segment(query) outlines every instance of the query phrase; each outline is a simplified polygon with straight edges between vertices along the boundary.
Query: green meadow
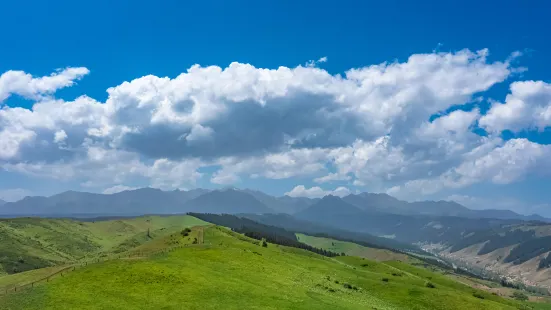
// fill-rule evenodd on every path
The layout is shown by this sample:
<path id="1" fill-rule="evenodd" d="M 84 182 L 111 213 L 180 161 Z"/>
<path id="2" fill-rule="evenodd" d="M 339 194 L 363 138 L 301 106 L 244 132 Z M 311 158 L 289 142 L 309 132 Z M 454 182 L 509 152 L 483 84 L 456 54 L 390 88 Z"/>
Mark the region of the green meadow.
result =
<path id="1" fill-rule="evenodd" d="M 113 259 L 80 267 L 60 277 L 54 277 L 50 281 L 18 292 L 0 296 L 0 309 L 489 309 L 551 309 L 551 305 L 540 303 L 530 303 L 507 299 L 474 289 L 440 274 L 397 261 L 379 262 L 359 257 L 345 256 L 330 258 L 299 249 L 270 244 L 263 248 L 258 241 L 217 226 L 194 227 L 188 236 L 176 232 L 139 245 L 143 253 L 156 253 L 133 259 Z M 164 252 L 158 250 L 164 248 L 172 250 Z M 19 274 L 3 277 L 15 277 Z"/>
<path id="2" fill-rule="evenodd" d="M 404 254 L 396 253 L 392 251 L 384 249 L 377 249 L 359 245 L 355 243 L 336 240 L 328 238 L 310 236 L 298 233 L 296 234 L 299 241 L 314 247 L 323 249 L 338 253 L 344 253 L 349 256 L 356 256 L 378 261 L 388 261 L 393 260 L 406 261 L 411 260 L 409 256 Z"/>
<path id="3" fill-rule="evenodd" d="M 185 215 L 181 216 L 146 216 L 127 219 L 87 222 L 65 219 L 26 218 L 6 219 L 0 219 L 0 275 L 5 274 L 17 273 L 38 268 L 67 264 L 86 259 L 121 253 L 140 245 L 153 239 L 173 233 L 184 228 L 204 224 L 205 222 L 190 216 Z"/>

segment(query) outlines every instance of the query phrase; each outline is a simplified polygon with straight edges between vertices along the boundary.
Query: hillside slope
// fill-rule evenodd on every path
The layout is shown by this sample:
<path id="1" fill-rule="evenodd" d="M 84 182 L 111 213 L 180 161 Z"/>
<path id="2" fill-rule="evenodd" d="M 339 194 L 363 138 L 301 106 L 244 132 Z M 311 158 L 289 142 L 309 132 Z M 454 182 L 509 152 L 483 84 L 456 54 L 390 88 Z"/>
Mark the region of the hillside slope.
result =
<path id="1" fill-rule="evenodd" d="M 172 216 L 168 217 L 152 216 L 116 220 L 84 222 L 66 219 L 23 218 L 9 219 L 0 219 L 0 273 L 13 273 L 75 261 L 87 256 L 98 256 L 110 253 L 118 253 L 148 241 L 152 237 L 166 235 L 183 228 L 203 224 L 204 222 L 190 216 Z"/>
<path id="2" fill-rule="evenodd" d="M 311 236 L 302 234 L 296 234 L 299 241 L 314 247 L 328 250 L 337 253 L 344 253 L 349 256 L 355 256 L 377 261 L 391 261 L 395 260 L 400 261 L 407 261 L 411 258 L 408 255 L 394 252 L 386 249 L 380 249 L 367 247 L 351 242 L 342 241 L 329 238 Z"/>
<path id="3" fill-rule="evenodd" d="M 483 292 L 451 280 L 444 276 L 398 262 L 381 263 L 354 257 L 327 258 L 303 250 L 270 244 L 266 247 L 259 246 L 258 242 L 219 227 L 211 227 L 202 230 L 203 244 L 191 245 L 145 259 L 127 260 L 116 260 L 90 265 L 24 291 L 0 297 L 0 309 L 61 309 L 65 308 L 114 309 L 288 309 L 515 309 L 550 309 L 548 304 L 532 304 L 506 299 Z M 431 288 L 426 285 L 427 281 L 432 283 Z"/>
<path id="4" fill-rule="evenodd" d="M 466 234 L 464 238 L 452 244 L 428 244 L 422 245 L 425 249 L 459 265 L 467 267 L 489 277 L 498 278 L 503 275 L 511 282 L 518 282 L 532 286 L 540 286 L 551 289 L 551 266 L 550 262 L 551 252 L 551 225 L 540 223 L 523 223 L 525 224 L 503 226 L 492 229 L 475 231 Z"/>

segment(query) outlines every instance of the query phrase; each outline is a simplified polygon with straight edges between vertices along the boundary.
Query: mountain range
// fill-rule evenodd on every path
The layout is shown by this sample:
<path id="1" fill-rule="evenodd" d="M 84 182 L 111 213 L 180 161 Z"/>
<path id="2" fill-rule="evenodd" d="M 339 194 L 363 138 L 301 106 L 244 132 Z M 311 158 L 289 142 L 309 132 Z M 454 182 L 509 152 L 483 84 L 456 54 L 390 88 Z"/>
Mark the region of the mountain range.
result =
<path id="1" fill-rule="evenodd" d="M 69 191 L 48 197 L 38 196 L 30 196 L 16 202 L 6 202 L 0 201 L 0 215 L 37 215 L 42 216 L 77 215 L 81 216 L 112 215 L 168 214 L 192 212 L 226 213 L 230 214 L 241 213 L 276 213 L 297 214 L 319 203 L 323 199 L 317 198 L 295 197 L 286 196 L 276 197 L 256 190 L 231 188 L 219 190 L 195 189 L 187 191 L 180 190 L 170 191 L 164 191 L 152 188 L 142 188 L 111 194 L 103 194 L 83 192 Z M 325 201 L 324 204 L 338 204 L 342 206 L 342 201 L 346 203 L 346 210 L 351 206 L 363 213 L 376 212 L 388 214 L 411 216 L 451 216 L 476 219 L 481 218 L 547 221 L 549 220 L 538 215 L 524 216 L 508 210 L 472 210 L 455 202 L 447 201 L 428 201 L 408 202 L 397 199 L 387 194 L 368 193 L 352 194 L 342 198 L 330 196 L 330 202 Z"/>
<path id="2" fill-rule="evenodd" d="M 345 240 L 359 240 L 366 244 L 409 251 L 421 248 L 457 264 L 466 264 L 480 269 L 480 273 L 496 273 L 509 276 L 514 280 L 529 283 L 530 279 L 536 279 L 534 283 L 551 287 L 551 271 L 551 220 L 536 215 L 526 216 L 506 210 L 472 210 L 455 202 L 445 201 L 430 201 L 404 202 L 386 194 L 362 193 L 339 197 L 330 195 L 315 199 L 285 196 L 277 197 L 255 190 L 230 188 L 219 190 L 209 190 L 203 189 L 166 191 L 150 188 L 142 188 L 111 194 L 102 194 L 70 191 L 47 197 L 28 197 L 16 202 L 0 203 L 0 217 L 15 217 L 26 216 L 87 218 L 91 221 L 101 217 L 128 217 L 146 214 L 219 213 L 233 214 L 266 224 L 314 235 L 328 232 Z"/>

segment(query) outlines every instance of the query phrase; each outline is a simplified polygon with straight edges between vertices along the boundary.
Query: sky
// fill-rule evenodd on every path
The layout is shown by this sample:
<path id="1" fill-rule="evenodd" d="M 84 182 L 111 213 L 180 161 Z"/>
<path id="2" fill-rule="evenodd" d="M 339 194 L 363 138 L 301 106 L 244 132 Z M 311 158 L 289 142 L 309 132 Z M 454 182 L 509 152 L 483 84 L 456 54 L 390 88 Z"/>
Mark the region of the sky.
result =
<path id="1" fill-rule="evenodd" d="M 12 1 L 0 4 L 0 26 L 3 30 L 0 49 L 0 200 L 13 201 L 28 195 L 50 195 L 67 190 L 112 193 L 127 189 L 149 186 L 169 190 L 177 189 L 237 187 L 257 189 L 273 195 L 320 197 L 331 193 L 340 196 L 358 192 L 383 192 L 405 200 L 453 200 L 475 209 L 497 208 L 551 216 L 551 21 L 547 16 L 551 6 L 547 1 L 454 2 L 446 1 L 251 1 Z"/>

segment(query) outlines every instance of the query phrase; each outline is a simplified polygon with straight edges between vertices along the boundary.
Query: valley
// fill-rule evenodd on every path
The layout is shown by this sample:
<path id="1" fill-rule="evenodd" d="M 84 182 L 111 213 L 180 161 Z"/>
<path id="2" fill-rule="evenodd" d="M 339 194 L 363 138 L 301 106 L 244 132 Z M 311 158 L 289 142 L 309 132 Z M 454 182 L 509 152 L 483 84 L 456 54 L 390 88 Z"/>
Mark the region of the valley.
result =
<path id="1" fill-rule="evenodd" d="M 79 266 L 72 271 L 18 291 L 0 295 L 0 309 L 88 309 L 133 309 L 138 308 L 235 309 L 250 308 L 252 304 L 261 309 L 328 309 L 363 309 L 367 308 L 386 309 L 502 309 L 551 309 L 547 303 L 520 301 L 495 295 L 461 283 L 438 271 L 419 267 L 395 260 L 378 261 L 352 256 L 327 257 L 301 249 L 270 243 L 264 245 L 259 241 L 219 226 L 204 224 L 191 228 L 187 236 L 179 232 L 162 237 L 153 238 L 139 246 L 142 255 L 133 259 L 114 258 Z M 0 277 L 0 283 L 29 281 L 44 274 L 38 270 Z"/>
<path id="2" fill-rule="evenodd" d="M 275 197 L 256 191 L 238 189 L 175 191 L 167 192 L 155 189 L 145 188 L 108 195 L 73 192 L 68 192 L 50 197 L 29 197 L 18 202 L 0 204 L 0 213 L 6 219 L 0 220 L 0 275 L 21 276 L 26 271 L 37 272 L 43 268 L 55 268 L 97 259 L 107 260 L 123 256 L 142 247 L 151 246 L 153 240 L 160 240 L 187 228 L 208 223 L 229 228 L 238 233 L 272 243 L 308 250 L 329 257 L 352 256 L 382 262 L 391 261 L 442 266 L 446 272 L 455 272 L 451 266 L 456 266 L 482 278 L 545 297 L 551 288 L 550 250 L 551 226 L 546 219 L 538 220 L 508 213 L 474 211 L 452 202 L 425 202 L 407 203 L 384 194 L 363 193 L 339 197 L 329 195 L 319 199 Z M 152 215 L 135 216 L 135 212 Z M 483 213 L 495 217 L 480 217 Z M 77 210 L 78 214 L 66 211 Z"/>

